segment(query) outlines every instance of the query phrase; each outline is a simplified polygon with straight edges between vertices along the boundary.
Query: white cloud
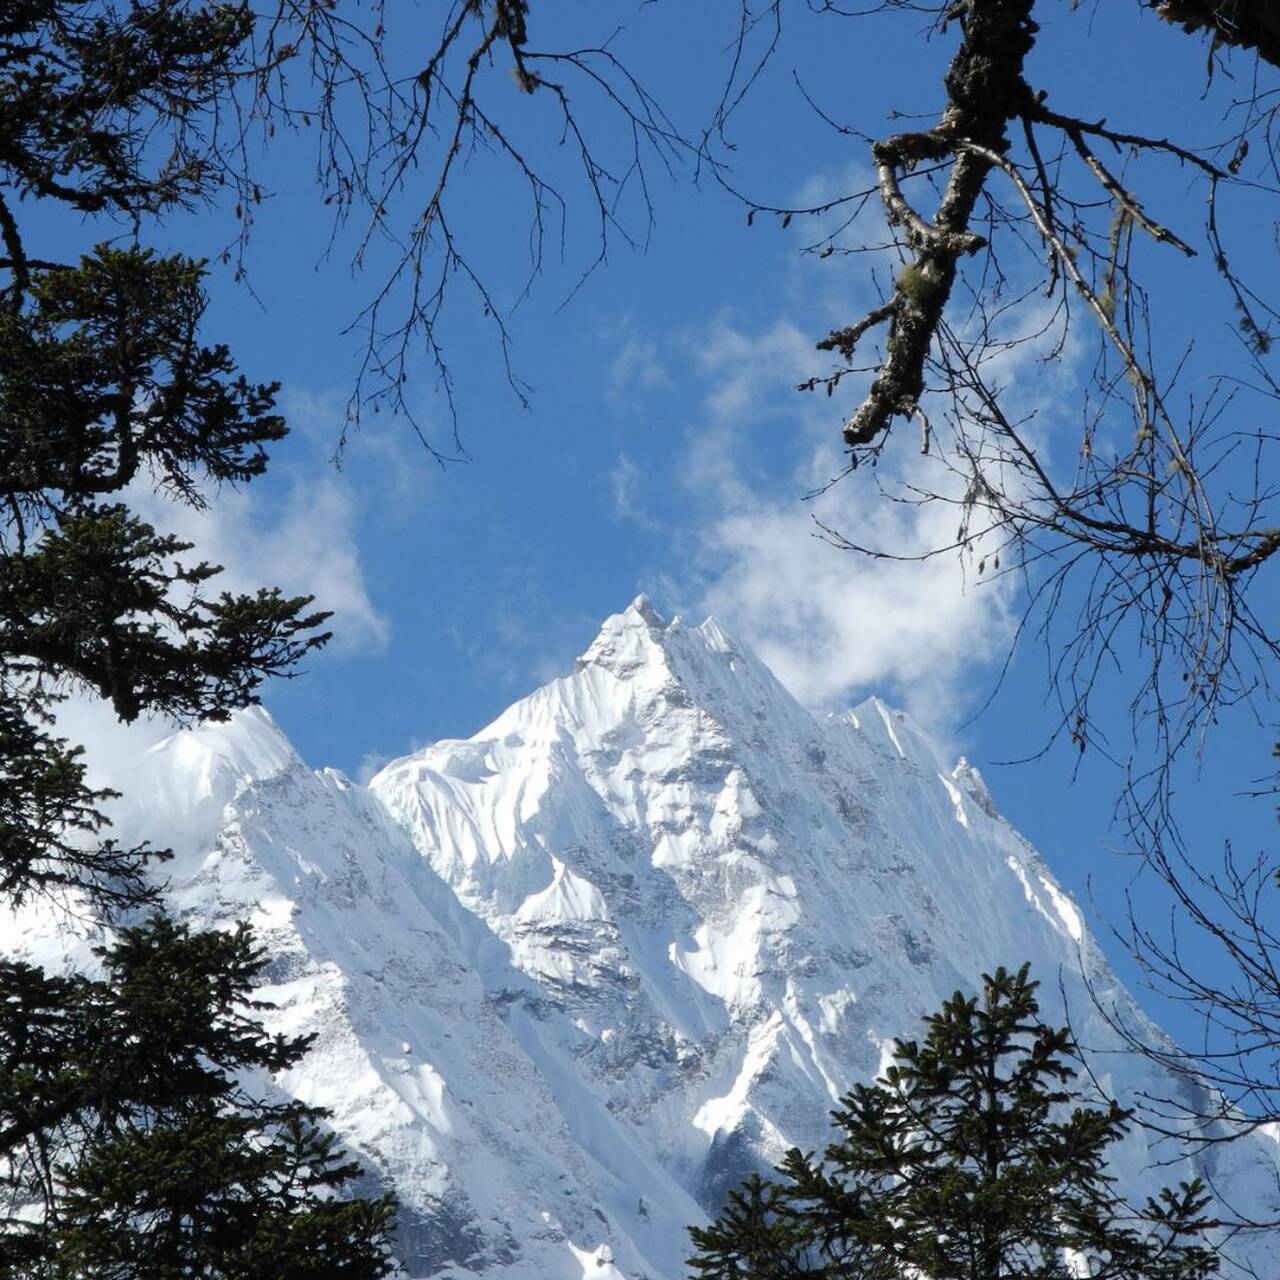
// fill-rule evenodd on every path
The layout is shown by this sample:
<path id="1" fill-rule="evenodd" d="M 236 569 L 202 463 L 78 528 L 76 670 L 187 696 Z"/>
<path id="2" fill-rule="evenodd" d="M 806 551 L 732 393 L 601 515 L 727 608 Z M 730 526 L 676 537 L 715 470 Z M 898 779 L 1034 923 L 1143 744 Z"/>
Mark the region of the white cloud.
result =
<path id="1" fill-rule="evenodd" d="M 696 496 L 701 580 L 675 593 L 718 616 L 753 645 L 799 698 L 814 707 L 836 709 L 873 692 L 883 693 L 943 729 L 978 692 L 981 670 L 1004 658 L 1015 631 L 1018 582 L 1012 575 L 991 577 L 992 547 L 948 552 L 921 561 L 878 559 L 836 548 L 823 538 L 818 521 L 856 543 L 903 557 L 921 556 L 955 542 L 961 515 L 953 502 L 893 502 L 911 484 L 958 499 L 960 482 L 933 452 L 920 455 L 917 426 L 900 422 L 880 464 L 829 483 L 848 466 L 839 438 L 845 415 L 857 404 L 867 381 L 859 374 L 841 383 L 834 397 L 796 394 L 796 383 L 831 372 L 834 361 L 814 348 L 827 327 L 845 324 L 879 303 L 899 260 L 878 199 L 795 220 L 787 234 L 792 246 L 821 246 L 826 235 L 838 249 L 832 256 L 792 255 L 783 269 L 785 314 L 763 325 L 728 314 L 682 335 L 683 354 L 700 366 L 704 384 L 701 425 L 693 436 L 683 479 Z M 1055 365 L 1042 362 L 1058 334 L 1051 304 L 1030 302 L 996 319 L 998 336 L 1032 338 L 1001 351 L 984 366 L 987 377 L 1006 388 L 1005 402 L 1016 417 L 1055 406 L 1079 352 L 1069 343 Z M 793 205 L 810 207 L 874 186 L 873 176 L 854 165 L 842 172 L 816 175 L 791 197 Z M 1043 422 L 1026 422 L 1023 434 L 1047 455 L 1050 443 Z M 870 364 L 883 334 L 873 330 L 860 353 Z M 1061 433 L 1064 468 L 1075 466 L 1068 433 Z M 873 245 L 871 253 L 841 254 L 839 248 Z M 778 467 L 789 446 L 791 462 Z"/>
<path id="2" fill-rule="evenodd" d="M 293 439 L 305 442 L 311 448 L 312 466 L 354 478 L 353 488 L 377 491 L 379 509 L 402 517 L 413 512 L 442 470 L 440 461 L 428 451 L 407 421 L 396 415 L 364 414 L 358 424 L 349 421 L 350 395 L 336 390 L 316 392 L 289 386 L 280 393 L 280 407 L 290 425 Z M 433 407 L 415 408 L 415 414 L 429 429 L 435 427 Z M 434 441 L 444 448 L 444 437 Z M 433 439 L 440 433 L 430 430 Z"/>
<path id="3" fill-rule="evenodd" d="M 601 338 L 615 347 L 615 353 L 610 364 L 609 395 L 616 400 L 621 400 L 670 386 L 670 378 L 663 360 L 659 342 L 655 338 L 638 334 L 633 316 L 624 315 L 616 323 L 605 328 Z"/>
<path id="4" fill-rule="evenodd" d="M 367 785 L 380 770 L 390 763 L 393 758 L 390 754 L 374 751 L 370 751 L 363 754 L 357 768 L 356 781 L 362 786 Z"/>
<path id="5" fill-rule="evenodd" d="M 334 612 L 328 625 L 335 634 L 330 647 L 342 654 L 382 651 L 389 640 L 390 625 L 368 595 L 357 540 L 357 511 L 351 488 L 332 467 L 322 462 L 296 465 L 284 492 L 257 487 L 225 488 L 213 494 L 204 509 L 175 502 L 156 492 L 149 484 L 136 483 L 126 496 L 134 509 L 162 532 L 172 533 L 193 544 L 191 555 L 224 567 L 222 573 L 209 584 L 212 589 L 251 593 L 262 587 L 279 587 L 286 595 L 314 595 L 316 607 Z"/>
<path id="6" fill-rule="evenodd" d="M 835 548 L 822 538 L 814 515 L 860 542 L 888 548 L 901 555 L 920 555 L 949 540 L 955 533 L 953 509 L 893 506 L 846 481 L 815 513 L 794 495 L 738 494 L 709 525 L 703 536 L 722 568 L 704 595 L 705 607 L 749 639 L 787 687 L 808 706 L 836 709 L 869 692 L 883 691 L 930 723 L 948 720 L 963 700 L 974 667 L 1002 653 L 1011 634 L 1007 590 L 1000 584 L 978 582 L 954 553 L 920 563 L 877 560 Z"/>
<path id="7" fill-rule="evenodd" d="M 645 478 L 643 471 L 629 454 L 621 453 L 615 466 L 607 473 L 615 514 L 619 520 L 625 521 L 644 529 L 655 530 L 661 526 L 647 510 L 643 499 L 642 490 Z"/>
<path id="8" fill-rule="evenodd" d="M 890 502 L 879 487 L 897 481 L 926 482 L 944 491 L 954 482 L 936 459 L 902 447 L 879 475 L 854 472 L 809 502 L 803 498 L 844 471 L 838 407 L 821 395 L 802 398 L 791 388 L 818 367 L 811 338 L 786 321 L 754 334 L 720 318 L 698 348 L 708 384 L 704 402 L 707 425 L 694 438 L 688 482 L 712 508 L 700 531 L 706 558 L 700 604 L 749 641 L 799 699 L 816 708 L 838 708 L 872 692 L 882 692 L 937 726 L 953 718 L 970 691 L 975 667 L 1002 655 L 1012 635 L 1011 580 L 988 581 L 976 574 L 973 559 L 951 551 L 919 563 L 875 558 L 837 549 L 823 538 L 818 521 L 858 543 L 902 556 L 920 556 L 955 540 L 958 515 L 950 503 L 911 504 Z M 749 427 L 764 421 L 776 432 L 783 424 L 799 439 L 798 462 L 788 474 L 776 476 L 754 469 Z"/>
<path id="9" fill-rule="evenodd" d="M 617 463 L 608 475 L 614 503 L 615 512 L 620 519 L 633 519 L 636 513 L 636 490 L 639 478 L 639 470 L 632 458 L 625 454 L 621 454 Z"/>
<path id="10" fill-rule="evenodd" d="M 778 413 L 782 396 L 788 396 L 795 383 L 820 367 L 815 355 L 813 337 L 789 321 L 779 320 L 755 336 L 744 331 L 728 315 L 720 315 L 697 344 L 699 362 L 709 382 L 704 404 L 712 420 L 725 425 Z M 801 405 L 795 404 L 796 417 L 801 417 Z"/>

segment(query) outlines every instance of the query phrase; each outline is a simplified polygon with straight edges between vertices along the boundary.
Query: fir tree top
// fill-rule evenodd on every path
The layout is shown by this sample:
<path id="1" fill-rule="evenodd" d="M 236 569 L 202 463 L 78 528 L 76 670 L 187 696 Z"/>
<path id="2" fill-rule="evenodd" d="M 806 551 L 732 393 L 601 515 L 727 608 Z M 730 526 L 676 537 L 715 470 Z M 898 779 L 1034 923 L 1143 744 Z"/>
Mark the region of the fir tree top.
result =
<path id="1" fill-rule="evenodd" d="M 1086 1107 L 1075 1085 L 1079 1052 L 1069 1030 L 1041 1023 L 1035 983 L 1024 967 L 983 976 L 980 995 L 955 994 L 927 1021 L 925 1038 L 895 1042 L 893 1063 L 873 1085 L 855 1085 L 832 1114 L 837 1135 L 821 1158 L 792 1149 L 779 1169 L 780 1183 L 757 1178 L 732 1195 L 722 1214 L 707 1228 L 693 1228 L 693 1270 L 706 1280 L 785 1280 L 805 1276 L 870 1280 L 1151 1280 L 1200 1280 L 1218 1270 L 1218 1259 L 1197 1240 L 1213 1224 L 1203 1214 L 1209 1200 L 1199 1182 L 1184 1183 L 1137 1208 L 1124 1201 L 1106 1167 L 1107 1150 L 1124 1134 L 1130 1115 L 1114 1103 Z"/>

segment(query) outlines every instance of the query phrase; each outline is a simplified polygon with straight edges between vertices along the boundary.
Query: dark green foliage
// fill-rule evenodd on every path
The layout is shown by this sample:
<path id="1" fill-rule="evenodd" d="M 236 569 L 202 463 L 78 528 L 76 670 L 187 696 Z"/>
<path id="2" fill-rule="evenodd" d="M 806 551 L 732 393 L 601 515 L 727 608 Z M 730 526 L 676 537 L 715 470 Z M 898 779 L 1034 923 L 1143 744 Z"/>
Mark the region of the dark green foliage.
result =
<path id="1" fill-rule="evenodd" d="M 5 1280 L 195 1280 L 374 1280 L 388 1273 L 389 1200 L 345 1197 L 361 1170 L 342 1156 L 316 1109 L 268 1096 L 269 1076 L 298 1062 L 309 1042 L 266 1035 L 253 996 L 265 960 L 247 932 L 192 932 L 159 914 L 126 928 L 158 896 L 145 864 L 164 851 L 121 847 L 103 836 L 109 791 L 89 785 L 79 748 L 59 737 L 52 717 L 68 686 L 103 697 L 125 722 L 149 711 L 180 720 L 220 718 L 252 701 L 263 679 L 286 674 L 327 637 L 308 597 L 219 592 L 218 571 L 136 509 L 140 489 L 202 507 L 219 486 L 257 478 L 287 427 L 275 410 L 276 386 L 250 383 L 224 345 L 202 345 L 205 263 L 139 247 L 145 217 L 211 197 L 225 176 L 238 183 L 219 148 L 216 120 L 249 53 L 254 16 L 243 4 L 203 6 L 176 0 L 0 0 L 0 538 L 0 896 L 14 904 L 38 893 L 116 925 L 99 975 L 54 976 L 26 963 L 0 962 L 0 1279 Z M 34 231 L 51 204 L 85 215 L 120 215 L 102 234 L 134 233 L 69 263 L 31 254 L 19 215 L 34 209 Z"/>
<path id="2" fill-rule="evenodd" d="M 157 915 L 99 952 L 106 968 L 102 980 L 50 978 L 31 966 L 5 964 L 0 974 L 0 1145 L 15 1157 L 5 1180 L 16 1203 L 44 1202 L 44 1219 L 0 1233 L 0 1274 L 77 1280 L 82 1277 L 326 1277 L 375 1280 L 391 1270 L 385 1247 L 392 1211 L 389 1200 L 332 1198 L 360 1172 L 315 1125 L 323 1113 L 293 1101 L 260 1101 L 241 1084 L 242 1072 L 283 1070 L 301 1059 L 309 1040 L 267 1035 L 253 1016 L 265 1006 L 253 999 L 266 959 L 247 930 L 196 933 Z"/>
<path id="3" fill-rule="evenodd" d="M 698 1252 L 690 1262 L 696 1272 L 705 1276 L 781 1280 L 795 1276 L 823 1274 L 821 1268 L 809 1266 L 811 1232 L 803 1216 L 792 1211 L 788 1188 L 753 1175 L 739 1190 L 730 1192 L 721 1214 L 708 1228 L 690 1228 Z"/>
<path id="4" fill-rule="evenodd" d="M 0 100 L 0 162 L 8 184 L 23 197 L 52 198 L 83 212 L 152 213 L 202 197 L 217 169 L 204 148 L 199 119 L 227 89 L 243 58 L 252 30 L 252 14 L 247 4 L 196 6 L 177 0 L 136 0 L 132 3 L 69 3 L 65 0 L 7 0 L 0 9 L 0 38 L 6 52 L 0 78 L 5 93 Z"/>
<path id="5" fill-rule="evenodd" d="M 131 720 L 145 709 L 179 718 L 218 717 L 250 701 L 264 677 L 285 674 L 328 636 L 317 629 L 327 616 L 273 590 L 237 596 L 209 590 L 218 566 L 186 558 L 191 544 L 159 532 L 124 502 L 128 486 L 145 479 L 187 502 L 203 503 L 202 483 L 244 482 L 264 471 L 267 445 L 285 435 L 285 423 L 273 410 L 274 387 L 251 385 L 238 374 L 225 347 L 202 347 L 195 334 L 206 304 L 200 263 L 102 247 L 74 268 L 32 271 L 15 310 L 0 314 L 0 499 L 5 515 L 0 534 L 0 774 L 6 784 L 0 803 L 0 889 L 19 901 L 36 889 L 79 887 L 107 906 L 140 901 L 149 893 L 140 874 L 148 851 L 85 843 L 102 825 L 99 809 L 107 794 L 87 788 L 76 751 L 48 731 L 48 714 L 57 701 L 54 682 L 70 680 L 108 699 L 121 719 Z"/>
<path id="6" fill-rule="evenodd" d="M 207 716 L 246 703 L 263 677 L 284 672 L 327 637 L 315 633 L 325 614 L 306 614 L 307 600 L 264 591 L 255 597 L 209 596 L 205 588 L 218 570 L 205 562 L 183 563 L 190 545 L 157 532 L 116 497 L 139 476 L 190 502 L 202 503 L 200 482 L 249 481 L 266 467 L 265 445 L 285 435 L 284 421 L 272 411 L 274 386 L 251 386 L 238 374 L 225 347 L 200 347 L 195 334 L 205 306 L 199 263 L 101 247 L 76 268 L 36 273 L 28 307 L 0 321 L 0 494 L 10 515 L 9 544 L 0 560 L 0 643 L 10 664 L 57 670 L 110 699 L 121 718 L 131 721 L 144 707 L 177 716 Z"/>
<path id="7" fill-rule="evenodd" d="M 0 618 L 0 630 L 9 653 L 61 671 L 109 699 L 122 720 L 132 720 L 145 708 L 180 716 L 223 715 L 228 707 L 246 704 L 265 675 L 285 673 L 305 652 L 328 637 L 313 633 L 323 614 L 304 614 L 307 598 L 285 599 L 273 590 L 253 596 L 207 598 L 199 588 L 218 571 L 208 564 L 185 566 L 177 559 L 190 545 L 157 532 L 121 505 L 87 507 L 66 516 L 42 536 L 31 553 L 0 560 L 0 595 L 8 607 Z"/>
<path id="8" fill-rule="evenodd" d="M 1208 1199 L 1199 1183 L 1184 1184 L 1135 1210 L 1116 1193 L 1104 1166 L 1108 1148 L 1123 1135 L 1129 1115 L 1114 1104 L 1106 1108 L 1082 1107 L 1073 1084 L 1079 1054 L 1069 1032 L 1039 1022 L 1035 988 L 1024 966 L 1016 975 L 1001 969 L 984 979 L 981 998 L 956 994 L 928 1021 L 926 1040 L 896 1043 L 893 1064 L 874 1086 L 855 1086 L 832 1115 L 837 1134 L 821 1160 L 793 1149 L 780 1168 L 781 1182 L 750 1181 L 709 1227 L 690 1229 L 697 1252 L 690 1264 L 706 1280 L 787 1280 L 805 1276 L 865 1280 L 1001 1280 L 1072 1280 L 1072 1254 L 1088 1258 L 1090 1280 L 1199 1280 L 1217 1271 L 1217 1257 L 1196 1240 L 1212 1224 L 1203 1216 Z"/>
<path id="9" fill-rule="evenodd" d="M 254 386 L 238 373 L 226 346 L 201 347 L 196 334 L 208 303 L 202 287 L 203 264 L 178 256 L 161 257 L 139 248 L 114 249 L 103 245 L 74 266 L 33 271 L 25 307 L 0 319 L 0 450 L 5 461 L 3 487 L 30 502 L 75 503 L 120 491 L 144 463 L 156 469 L 161 484 L 192 497 L 197 471 L 216 481 L 247 481 L 265 469 L 264 444 L 281 439 L 288 429 L 273 409 L 274 386 Z"/>
<path id="10" fill-rule="evenodd" d="M 87 786 L 81 750 L 52 735 L 32 718 L 40 713 L 40 706 L 0 697 L 0 898 L 19 904 L 33 892 L 54 893 L 76 887 L 106 907 L 137 905 L 152 899 L 156 890 L 143 876 L 147 858 L 166 856 L 143 847 L 125 849 L 112 840 L 97 838 L 105 824 L 99 808 L 114 793 Z"/>
<path id="11" fill-rule="evenodd" d="M 61 1207 L 60 1252 L 51 1276 L 130 1280 L 139 1274 L 137 1260 L 145 1256 L 148 1276 L 211 1276 L 250 1280 L 354 1280 L 384 1276 L 392 1270 L 384 1248 L 392 1210 L 389 1200 L 339 1200 L 324 1196 L 358 1174 L 357 1166 L 342 1162 L 334 1138 L 295 1118 L 284 1121 L 266 1146 L 243 1115 L 137 1129 L 87 1153 L 74 1172 Z"/>

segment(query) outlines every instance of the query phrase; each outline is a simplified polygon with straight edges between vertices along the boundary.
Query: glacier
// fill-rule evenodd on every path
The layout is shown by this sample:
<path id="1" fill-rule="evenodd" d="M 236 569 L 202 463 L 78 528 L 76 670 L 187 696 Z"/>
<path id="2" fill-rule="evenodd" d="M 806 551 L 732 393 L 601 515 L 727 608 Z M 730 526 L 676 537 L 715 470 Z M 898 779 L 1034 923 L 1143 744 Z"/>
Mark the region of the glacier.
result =
<path id="1" fill-rule="evenodd" d="M 755 656 L 712 619 L 696 626 L 662 618 L 644 597 L 608 620 L 572 672 L 527 696 L 470 739 L 440 741 L 387 765 L 364 788 L 333 769 L 309 769 L 262 708 L 176 734 L 114 770 L 116 835 L 172 846 L 167 895 L 174 914 L 202 927 L 249 919 L 270 952 L 270 1029 L 317 1037 L 302 1064 L 263 1085 L 331 1109 L 333 1126 L 364 1164 L 368 1190 L 393 1189 L 400 1202 L 399 1252 L 408 1277 L 511 1280 L 673 1280 L 685 1274 L 686 1226 L 716 1211 L 726 1191 L 794 1146 L 822 1148 L 834 1099 L 885 1066 L 894 1040 L 986 971 L 1030 961 L 1048 1021 L 1069 1019 L 1099 1087 L 1127 1103 L 1141 1096 L 1185 1095 L 1191 1086 L 1124 1049 L 1100 1007 L 1154 1038 L 1160 1035 L 1119 983 L 1073 901 L 1032 847 L 1002 818 L 977 769 L 951 761 L 909 717 L 873 698 L 845 714 L 819 718 L 799 705 Z M 1193 1163 L 1134 1127 L 1116 1152 L 1112 1171 L 1134 1196 L 1195 1172 L 1208 1178 L 1228 1211 L 1263 1218 L 1277 1203 L 1277 1143 L 1267 1134 L 1206 1150 Z M 34 907 L 6 918 L 3 949 L 44 965 L 87 965 L 102 927 Z M 1261 1232 L 1231 1241 L 1229 1250 L 1264 1274 L 1278 1274 L 1280 1243 Z"/>

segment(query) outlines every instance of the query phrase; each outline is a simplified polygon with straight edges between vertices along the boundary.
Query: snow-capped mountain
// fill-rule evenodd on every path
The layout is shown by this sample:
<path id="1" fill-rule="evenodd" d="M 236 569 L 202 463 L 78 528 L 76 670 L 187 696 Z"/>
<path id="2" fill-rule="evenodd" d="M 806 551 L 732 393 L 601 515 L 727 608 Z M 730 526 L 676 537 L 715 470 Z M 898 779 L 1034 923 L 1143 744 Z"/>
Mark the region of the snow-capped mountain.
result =
<path id="1" fill-rule="evenodd" d="M 334 1126 L 400 1203 L 402 1257 L 410 1277 L 492 1276 L 512 1280 L 674 1280 L 685 1273 L 686 1225 L 716 1210 L 726 1190 L 794 1145 L 822 1147 L 834 1098 L 882 1068 L 893 1040 L 986 970 L 1031 961 L 1049 1019 L 1061 1018 L 1060 983 L 1079 1041 L 1100 1051 L 1118 1044 L 1085 988 L 1141 1025 L 1074 905 L 1030 846 L 1003 821 L 975 768 L 949 764 L 911 720 L 874 699 L 844 715 L 819 720 L 799 706 L 760 662 L 716 624 L 667 623 L 642 599 L 609 620 L 571 674 L 536 691 L 469 740 L 439 742 L 389 765 L 364 789 L 332 770 L 310 771 L 262 710 L 166 739 L 115 782 L 128 798 L 117 832 L 174 846 L 171 899 L 177 912 L 203 923 L 250 918 L 273 954 L 274 1028 L 319 1034 L 310 1055 L 276 1087 L 332 1109 Z M 1215 1150 L 1208 1172 L 1228 1202 L 1261 1215 L 1275 1194 L 1276 1154 L 1268 1138 Z M 1099 1082 L 1122 1099 L 1183 1088 L 1134 1055 L 1101 1052 L 1091 1060 Z M 1115 1171 L 1134 1192 L 1187 1175 L 1135 1130 L 1118 1153 Z M 46 963 L 66 939 L 28 917 L 14 945 Z M 1256 1238 L 1244 1248 L 1275 1274 L 1270 1241 Z"/>

